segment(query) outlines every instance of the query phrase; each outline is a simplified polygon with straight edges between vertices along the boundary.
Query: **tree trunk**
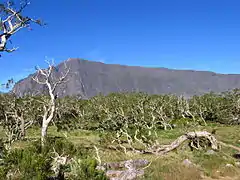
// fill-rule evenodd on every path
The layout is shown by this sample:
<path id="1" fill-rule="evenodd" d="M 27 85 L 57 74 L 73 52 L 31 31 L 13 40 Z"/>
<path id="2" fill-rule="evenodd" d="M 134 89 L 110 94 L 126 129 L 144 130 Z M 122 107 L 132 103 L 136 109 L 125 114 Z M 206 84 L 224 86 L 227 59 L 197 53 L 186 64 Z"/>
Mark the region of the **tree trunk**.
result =
<path id="1" fill-rule="evenodd" d="M 47 134 L 48 124 L 46 121 L 43 121 L 41 131 L 41 140 L 42 148 L 45 144 Z"/>
<path id="2" fill-rule="evenodd" d="M 26 133 L 25 132 L 25 123 L 24 118 L 21 117 L 21 127 L 20 125 L 21 133 L 21 138 L 24 138 Z"/>

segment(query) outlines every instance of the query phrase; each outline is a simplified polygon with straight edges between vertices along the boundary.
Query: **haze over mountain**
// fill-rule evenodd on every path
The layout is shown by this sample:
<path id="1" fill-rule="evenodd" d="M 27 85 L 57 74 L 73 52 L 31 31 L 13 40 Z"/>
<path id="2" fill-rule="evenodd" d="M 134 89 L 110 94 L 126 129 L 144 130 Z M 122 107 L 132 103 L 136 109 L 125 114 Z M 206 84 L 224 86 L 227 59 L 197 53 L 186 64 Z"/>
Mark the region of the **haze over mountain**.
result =
<path id="1" fill-rule="evenodd" d="M 69 59 L 66 63 L 69 68 L 70 66 L 70 72 L 68 76 L 68 81 L 57 88 L 56 92 L 58 92 L 59 96 L 74 95 L 80 95 L 86 98 L 94 96 L 100 93 L 105 95 L 112 92 L 145 92 L 151 94 L 164 94 L 171 93 L 179 95 L 183 95 L 188 97 L 197 94 L 201 94 L 212 91 L 215 92 L 221 92 L 235 88 L 240 88 L 240 75 L 236 74 L 219 74 L 212 72 L 188 70 L 176 70 L 164 68 L 149 68 L 137 66 L 130 66 L 114 64 L 104 64 L 104 63 L 78 59 Z M 16 83 L 13 90 L 18 96 L 29 94 L 45 93 L 46 88 L 32 80 L 33 73 L 28 76 L 28 77 Z M 57 71 L 53 72 L 58 75 L 62 72 L 65 64 L 61 63 L 56 66 Z"/>

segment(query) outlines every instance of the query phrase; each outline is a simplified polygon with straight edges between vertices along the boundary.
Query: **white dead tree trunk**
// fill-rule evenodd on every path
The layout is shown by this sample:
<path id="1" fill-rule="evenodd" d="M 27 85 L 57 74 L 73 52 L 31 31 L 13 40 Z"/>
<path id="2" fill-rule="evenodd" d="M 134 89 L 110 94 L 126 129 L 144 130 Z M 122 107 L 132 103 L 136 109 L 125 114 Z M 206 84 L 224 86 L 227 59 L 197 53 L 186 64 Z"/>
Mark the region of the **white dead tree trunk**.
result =
<path id="1" fill-rule="evenodd" d="M 20 8 L 16 8 L 14 2 L 9 0 L 5 3 L 0 3 L 0 41 L 1 39 L 0 46 L 0 52 L 12 52 L 16 50 L 18 48 L 14 48 L 10 49 L 6 47 L 9 40 L 12 35 L 13 35 L 23 28 L 30 28 L 31 23 L 35 23 L 40 25 L 44 25 L 43 24 L 40 20 L 36 20 L 31 18 L 27 16 L 23 16 L 22 12 L 30 3 L 26 1 L 22 1 L 20 4 Z"/>
<path id="2" fill-rule="evenodd" d="M 224 144 L 217 140 L 214 136 L 214 135 L 206 131 L 198 131 L 185 133 L 185 134 L 179 137 L 169 145 L 160 145 L 157 139 L 154 140 L 148 139 L 149 138 L 138 133 L 141 131 L 138 128 L 135 132 L 135 135 L 131 135 L 127 130 L 121 129 L 116 134 L 116 138 L 113 139 L 112 144 L 108 146 L 108 148 L 116 150 L 123 150 L 126 155 L 128 151 L 136 153 L 147 154 L 164 155 L 177 148 L 183 144 L 184 142 L 189 141 L 189 144 L 192 149 L 196 149 L 198 150 L 207 148 L 209 146 L 214 150 L 219 150 L 220 146 L 218 145 L 224 145 Z"/>
<path id="3" fill-rule="evenodd" d="M 54 114 L 56 110 L 56 99 L 54 94 L 57 87 L 59 85 L 62 83 L 66 82 L 66 80 L 65 80 L 70 70 L 65 63 L 65 72 L 62 72 L 59 78 L 55 77 L 55 79 L 53 73 L 54 69 L 54 63 L 49 63 L 47 60 L 48 65 L 49 65 L 48 69 L 42 69 L 38 67 L 37 68 L 37 73 L 35 77 L 33 77 L 33 80 L 42 85 L 47 86 L 49 97 L 50 95 L 50 99 L 47 105 L 45 104 L 43 105 L 44 111 L 44 113 L 42 117 L 41 138 L 42 146 L 44 146 L 46 135 L 47 137 L 47 132 L 49 124 L 53 119 L 54 118 Z"/>

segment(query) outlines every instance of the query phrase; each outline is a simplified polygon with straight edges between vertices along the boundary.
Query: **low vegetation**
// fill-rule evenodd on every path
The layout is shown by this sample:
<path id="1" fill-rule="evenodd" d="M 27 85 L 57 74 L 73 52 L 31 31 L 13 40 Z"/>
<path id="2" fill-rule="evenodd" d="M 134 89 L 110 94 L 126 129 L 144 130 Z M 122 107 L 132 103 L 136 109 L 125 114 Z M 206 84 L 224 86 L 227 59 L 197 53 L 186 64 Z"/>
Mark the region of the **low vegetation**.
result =
<path id="1" fill-rule="evenodd" d="M 138 179 L 206 179 L 235 178 L 240 174 L 238 162 L 236 158 L 238 151 L 240 135 L 239 124 L 239 112 L 240 108 L 239 99 L 240 90 L 235 90 L 219 94 L 210 93 L 202 96 L 195 96 L 189 99 L 172 95 L 150 95 L 143 93 L 113 93 L 106 96 L 101 95 L 85 100 L 73 97 L 56 98 L 56 110 L 54 114 L 54 120 L 50 124 L 46 145 L 41 146 L 41 123 L 44 110 L 44 103 L 49 101 L 48 96 L 33 96 L 17 97 L 13 94 L 0 94 L 0 113 L 2 133 L 0 175 L 9 179 L 48 179 L 55 177 L 66 179 L 106 179 L 112 176 L 117 176 L 124 172 L 123 167 L 120 162 L 132 160 L 144 160 L 145 164 L 141 167 L 144 172 Z M 106 170 L 106 163 L 115 162 L 115 169 Z M 137 172 L 141 174 L 142 170 Z"/>

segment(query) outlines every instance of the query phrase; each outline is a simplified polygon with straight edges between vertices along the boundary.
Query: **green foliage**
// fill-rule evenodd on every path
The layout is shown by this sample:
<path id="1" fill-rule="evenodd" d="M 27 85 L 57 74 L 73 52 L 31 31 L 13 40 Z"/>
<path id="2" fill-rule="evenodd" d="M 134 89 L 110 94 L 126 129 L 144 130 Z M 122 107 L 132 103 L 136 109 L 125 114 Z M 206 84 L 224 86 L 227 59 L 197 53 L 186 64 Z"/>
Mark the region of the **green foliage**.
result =
<path id="1" fill-rule="evenodd" d="M 192 119 L 188 118 L 182 118 L 178 119 L 175 119 L 171 121 L 175 126 L 180 127 L 187 127 L 192 125 L 193 124 Z"/>
<path id="2" fill-rule="evenodd" d="M 194 96 L 189 99 L 187 99 L 173 95 L 148 95 L 144 93 L 112 93 L 106 96 L 99 95 L 88 100 L 80 100 L 65 98 L 61 99 L 61 104 L 62 108 L 59 108 L 58 113 L 59 117 L 57 123 L 59 128 L 72 129 L 77 128 L 90 130 L 113 131 L 117 131 L 124 127 L 132 128 L 135 127 L 139 128 L 144 127 L 159 129 L 172 129 L 176 123 L 185 125 L 196 124 L 204 125 L 208 122 L 214 122 L 226 124 L 238 124 L 240 119 L 239 117 L 240 111 L 239 98 L 240 100 L 239 91 L 238 89 L 232 91 L 226 92 L 220 94 L 210 93 L 199 96 Z"/>
<path id="3" fill-rule="evenodd" d="M 33 151 L 33 149 L 23 149 L 25 150 L 19 149 L 21 150 L 17 149 L 11 152 L 4 157 L 4 166 L 0 169 L 3 169 L 3 173 L 5 173 L 1 175 L 1 177 L 5 177 L 10 172 L 19 171 L 20 173 L 18 176 L 19 179 L 30 179 L 34 178 L 39 179 L 44 179 L 49 175 L 51 174 L 50 167 L 51 160 L 49 156 L 46 156 L 42 154 L 39 154 Z M 12 178 L 15 178 L 16 174 L 15 175 L 14 173 Z"/>
<path id="4" fill-rule="evenodd" d="M 46 155 L 52 152 L 53 150 L 53 149 L 60 154 L 66 154 L 71 156 L 78 153 L 78 151 L 76 147 L 70 142 L 66 139 L 61 137 L 47 137 L 46 140 L 46 145 L 45 143 L 44 148 L 42 148 L 41 143 L 41 141 L 39 140 L 33 143 L 34 152 L 35 150 L 37 153 L 41 153 Z"/>
<path id="5" fill-rule="evenodd" d="M 5 177 L 11 175 L 12 180 L 13 179 L 33 179 L 31 178 L 40 179 L 45 179 L 52 173 L 50 169 L 50 167 L 51 159 L 49 155 L 38 153 L 38 152 L 35 146 L 31 146 L 30 148 L 20 149 L 15 149 L 11 151 L 5 153 L 2 160 L 3 162 L 0 167 L 1 171 L 1 177 Z"/>
<path id="6" fill-rule="evenodd" d="M 88 177 L 90 177 L 86 179 L 100 180 L 106 179 L 103 172 L 96 170 L 97 162 L 92 158 L 90 158 L 92 152 L 86 149 L 79 147 L 75 146 L 70 142 L 63 138 L 48 138 L 46 144 L 43 149 L 40 145 L 40 141 L 34 142 L 30 146 L 23 149 L 14 149 L 10 151 L 4 151 L 2 156 L 2 160 L 0 166 L 0 176 L 2 177 L 11 176 L 12 179 L 18 179 L 27 180 L 33 179 L 44 180 L 48 177 L 53 176 L 54 174 L 51 168 L 52 166 L 53 158 L 55 153 L 61 155 L 68 156 L 69 162 L 62 167 L 62 168 L 66 175 L 64 175 L 70 179 L 85 179 Z M 77 159 L 77 161 L 74 160 Z"/>
<path id="7" fill-rule="evenodd" d="M 48 98 L 49 97 L 39 96 L 40 97 L 25 96 L 24 98 L 18 97 L 15 95 L 11 93 L 7 94 L 0 94 L 0 125 L 3 129 L 5 135 L 4 139 L 5 145 L 8 149 L 11 149 L 12 144 L 16 141 L 24 139 L 26 135 L 26 130 L 34 125 L 40 125 L 42 117 L 43 111 L 43 106 L 44 100 Z"/>
<path id="8" fill-rule="evenodd" d="M 106 131 L 117 131 L 124 127 L 125 128 L 139 128 L 144 127 L 152 130 L 157 129 L 172 129 L 176 123 L 185 125 L 194 124 L 206 124 L 205 122 L 229 124 L 238 124 L 240 121 L 240 92 L 237 88 L 236 90 L 225 92 L 220 94 L 210 93 L 199 96 L 194 96 L 189 99 L 187 99 L 173 95 L 150 95 L 143 93 L 112 93 L 106 96 L 100 95 L 94 97 L 87 100 L 83 100 L 72 97 L 59 98 L 57 101 L 57 108 L 54 119 L 54 124 L 57 126 L 58 130 L 65 130 L 80 129 Z M 17 109 L 18 113 L 22 114 L 26 122 L 34 118 L 34 124 L 42 125 L 40 119 L 43 112 L 43 105 L 49 97 L 43 96 L 17 98 L 7 95 L 1 95 L 0 110 L 1 123 L 5 127 L 9 126 L 5 120 L 4 112 L 11 110 Z"/>
<path id="9" fill-rule="evenodd" d="M 75 159 L 74 158 L 73 163 L 70 164 L 69 168 L 72 173 L 69 175 L 69 179 L 79 180 L 81 179 L 98 180 L 107 180 L 106 176 L 105 176 L 104 172 L 100 171 L 101 170 L 96 170 L 97 164 L 96 160 L 91 158 L 86 158 L 88 159 Z"/>
<path id="10" fill-rule="evenodd" d="M 123 139 L 124 130 L 128 135 L 134 139 L 134 136 L 144 141 L 145 137 L 152 142 L 156 136 L 156 131 L 160 129 L 170 130 L 177 126 L 180 127 L 187 127 L 201 125 L 205 125 L 209 122 L 213 123 L 232 124 L 239 124 L 240 120 L 240 91 L 236 88 L 235 90 L 217 94 L 211 92 L 200 96 L 194 96 L 188 99 L 181 96 L 170 95 L 149 95 L 145 93 L 112 93 L 106 96 L 100 95 L 94 97 L 87 100 L 78 99 L 73 97 L 57 98 L 57 107 L 53 123 L 59 130 L 69 130 L 78 129 L 91 130 L 116 134 L 116 131 Z M 43 112 L 43 104 L 50 98 L 46 96 L 39 96 L 33 97 L 29 96 L 18 98 L 12 95 L 6 95 L 4 94 L 0 96 L 0 121 L 3 128 L 8 134 L 16 136 L 16 141 L 20 137 L 19 132 L 19 128 L 21 124 L 16 116 L 7 114 L 9 117 L 6 122 L 6 112 L 10 112 L 15 113 L 22 117 L 26 123 L 34 120 L 34 125 L 41 125 L 40 119 Z M 103 141 L 108 141 L 115 136 L 111 136 Z M 53 144 L 59 141 L 48 141 Z M 139 135 L 135 136 L 137 131 Z M 73 152 L 67 152 L 70 154 Z"/>

